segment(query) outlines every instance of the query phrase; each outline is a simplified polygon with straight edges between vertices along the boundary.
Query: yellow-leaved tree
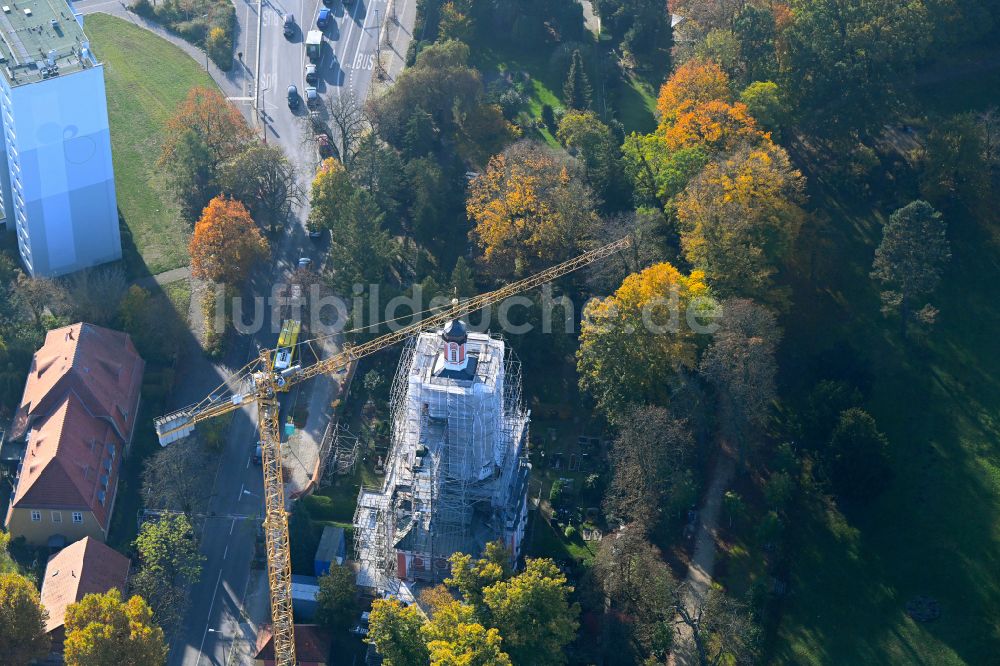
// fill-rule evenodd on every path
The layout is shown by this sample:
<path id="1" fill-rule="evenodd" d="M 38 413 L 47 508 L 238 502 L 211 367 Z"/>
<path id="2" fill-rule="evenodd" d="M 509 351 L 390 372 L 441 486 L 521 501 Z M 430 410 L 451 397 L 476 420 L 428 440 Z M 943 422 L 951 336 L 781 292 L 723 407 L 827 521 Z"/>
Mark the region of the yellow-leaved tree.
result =
<path id="1" fill-rule="evenodd" d="M 703 272 L 695 270 L 687 277 L 669 263 L 661 262 L 626 277 L 615 293 L 604 299 L 591 301 L 584 310 L 577 360 L 580 387 L 592 395 L 601 409 L 614 421 L 615 414 L 626 414 L 628 404 L 666 404 L 680 372 L 693 368 L 696 362 L 696 332 L 691 326 L 708 324 L 703 318 L 712 313 L 714 306 Z"/>
<path id="2" fill-rule="evenodd" d="M 749 115 L 746 105 L 742 103 L 730 104 L 721 100 L 712 100 L 691 107 L 679 113 L 674 122 L 660 130 L 667 151 L 678 151 L 685 148 L 704 147 L 709 153 L 732 150 L 743 143 L 753 144 L 769 139 L 769 135 L 759 129 L 753 117 Z"/>
<path id="3" fill-rule="evenodd" d="M 375 645 L 386 666 L 425 666 L 428 662 L 428 651 L 420 631 L 425 621 L 416 605 L 405 606 L 395 598 L 389 599 L 376 599 L 372 603 L 369 619 L 369 630 L 365 640 L 369 643 Z"/>
<path id="4" fill-rule="evenodd" d="M 134 596 L 124 602 L 117 587 L 103 594 L 88 594 L 79 602 L 71 604 L 67 607 L 65 618 L 65 661 L 70 666 L 159 666 L 166 663 L 167 649 L 162 629 L 153 623 L 151 609 L 140 596 Z"/>
<path id="5" fill-rule="evenodd" d="M 804 178 L 791 164 L 786 152 L 768 140 L 754 147 L 744 146 L 725 160 L 708 164 L 700 175 L 691 182 L 677 201 L 681 240 L 685 256 L 691 264 L 704 271 L 707 280 L 720 295 L 746 295 L 770 302 L 781 301 L 781 294 L 772 286 L 772 276 L 786 260 L 806 215 L 799 205 L 804 201 Z"/>
<path id="6" fill-rule="evenodd" d="M 15 666 L 25 666 L 47 655 L 50 644 L 50 638 L 46 631 L 47 612 L 40 602 L 38 591 L 30 581 L 14 571 L 0 573 L 0 653 L 3 657 L 3 663 Z M 0 558 L 7 558 L 6 549 L 9 535 L 0 532 Z M 12 561 L 8 560 L 11 567 L 15 567 Z"/>
<path id="7" fill-rule="evenodd" d="M 657 200 L 665 211 L 671 210 L 676 197 L 707 162 L 746 144 L 754 145 L 770 141 L 769 135 L 761 129 L 742 102 L 733 103 L 728 79 L 719 66 L 710 60 L 693 60 L 679 67 L 661 88 L 657 104 L 660 121 L 656 131 L 646 135 L 634 133 L 627 137 L 622 149 L 626 171 L 631 175 L 637 197 Z"/>
<path id="8" fill-rule="evenodd" d="M 426 642 L 431 666 L 463 666 L 469 664 L 480 666 L 511 666 L 511 658 L 501 649 L 502 639 L 497 628 L 486 628 L 476 619 L 474 607 L 441 595 L 433 609 L 431 620 L 423 625 L 420 632 Z"/>
<path id="9" fill-rule="evenodd" d="M 334 157 L 323 159 L 312 182 L 310 198 L 311 205 L 307 224 L 311 230 L 330 229 L 336 233 L 343 222 L 345 214 L 350 210 L 350 201 L 356 190 L 343 164 Z"/>
<path id="10" fill-rule="evenodd" d="M 492 157 L 486 171 L 471 183 L 467 200 L 467 214 L 475 224 L 472 235 L 482 251 L 482 262 L 488 271 L 498 277 L 521 276 L 577 254 L 591 237 L 598 220 L 594 209 L 593 194 L 584 181 L 578 165 L 574 160 L 560 157 L 546 147 L 523 141 Z"/>

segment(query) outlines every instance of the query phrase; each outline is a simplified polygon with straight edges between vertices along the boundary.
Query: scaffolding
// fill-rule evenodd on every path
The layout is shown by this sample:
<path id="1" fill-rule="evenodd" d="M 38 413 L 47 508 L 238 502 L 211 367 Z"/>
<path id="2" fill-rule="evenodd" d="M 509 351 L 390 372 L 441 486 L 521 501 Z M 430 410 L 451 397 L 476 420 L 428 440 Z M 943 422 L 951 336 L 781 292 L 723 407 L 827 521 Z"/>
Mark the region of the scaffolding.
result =
<path id="1" fill-rule="evenodd" d="M 350 431 L 347 427 L 331 421 L 326 428 L 320 447 L 320 460 L 323 471 L 320 481 L 320 487 L 328 486 L 331 482 L 334 475 L 343 475 L 353 473 L 357 460 L 360 447 L 359 438 Z"/>
<path id="2" fill-rule="evenodd" d="M 361 489 L 355 519 L 355 554 L 360 569 L 358 584 L 382 592 L 399 593 L 400 578 L 417 583 L 438 583 L 449 574 L 449 556 L 456 552 L 479 554 L 486 542 L 501 538 L 517 556 L 526 508 L 528 465 L 524 456 L 529 416 L 522 405 L 520 364 L 501 338 L 478 333 L 468 335 L 469 369 L 458 375 L 441 371 L 442 341 L 437 333 L 423 333 L 405 347 L 391 390 L 391 439 L 382 489 Z"/>

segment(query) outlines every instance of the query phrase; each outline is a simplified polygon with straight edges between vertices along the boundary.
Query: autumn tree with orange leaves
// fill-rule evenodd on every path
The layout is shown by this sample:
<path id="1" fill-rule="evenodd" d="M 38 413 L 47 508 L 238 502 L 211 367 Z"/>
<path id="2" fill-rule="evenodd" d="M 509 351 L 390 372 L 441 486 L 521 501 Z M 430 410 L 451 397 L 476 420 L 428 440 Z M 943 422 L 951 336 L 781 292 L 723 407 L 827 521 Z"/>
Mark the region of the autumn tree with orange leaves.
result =
<path id="1" fill-rule="evenodd" d="M 158 165 L 165 170 L 169 186 L 176 196 L 184 216 L 192 221 L 220 190 L 219 179 L 222 165 L 244 151 L 253 142 L 253 136 L 240 113 L 217 89 L 194 87 L 168 121 Z"/>
<path id="2" fill-rule="evenodd" d="M 702 147 L 710 152 L 729 151 L 742 143 L 757 143 L 770 138 L 761 130 L 743 103 L 733 103 L 727 75 L 718 65 L 709 60 L 692 60 L 679 67 L 661 88 L 657 104 L 660 120 L 656 134 L 663 139 L 665 150 L 676 151 L 686 148 Z"/>
<path id="3" fill-rule="evenodd" d="M 728 78 L 719 66 L 709 60 L 692 60 L 679 67 L 661 88 L 657 104 L 660 120 L 656 131 L 647 135 L 633 134 L 627 137 L 622 149 L 626 169 L 632 179 L 639 196 L 658 201 L 664 211 L 671 211 L 676 198 L 707 163 L 724 156 L 742 145 L 771 145 L 770 135 L 761 129 L 742 102 L 733 103 Z"/>
<path id="4" fill-rule="evenodd" d="M 194 87 L 189 92 L 187 97 L 167 123 L 166 134 L 161 155 L 161 161 L 171 160 L 176 147 L 177 137 L 187 130 L 193 130 L 204 143 L 211 156 L 213 165 L 219 165 L 224 161 L 232 158 L 249 145 L 253 136 L 243 117 L 234 105 L 230 103 L 218 88 Z"/>
<path id="5" fill-rule="evenodd" d="M 692 107 L 687 111 L 680 114 L 674 123 L 664 128 L 662 132 L 665 147 L 670 151 L 699 146 L 705 148 L 711 152 L 727 152 L 744 143 L 770 142 L 770 135 L 761 131 L 743 103 L 729 104 L 720 100 L 713 100 Z"/>
<path id="6" fill-rule="evenodd" d="M 267 241 L 261 234 L 243 204 L 237 201 L 219 196 L 212 199 L 195 226 L 189 246 L 192 274 L 196 278 L 231 284 L 239 284 L 244 282 L 255 265 L 267 257 L 269 249 Z"/>
<path id="7" fill-rule="evenodd" d="M 657 110 L 662 121 L 674 121 L 680 113 L 685 112 L 698 105 L 714 101 L 727 101 L 731 100 L 728 77 L 717 64 L 711 61 L 693 60 L 678 67 L 661 89 L 657 102 Z"/>
<path id="8" fill-rule="evenodd" d="M 475 224 L 472 235 L 482 252 L 482 262 L 488 271 L 498 277 L 527 274 L 578 253 L 591 237 L 598 220 L 594 210 L 594 198 L 575 160 L 561 157 L 544 147 L 522 141 L 490 159 L 487 170 L 471 183 L 467 200 L 467 214 Z"/>

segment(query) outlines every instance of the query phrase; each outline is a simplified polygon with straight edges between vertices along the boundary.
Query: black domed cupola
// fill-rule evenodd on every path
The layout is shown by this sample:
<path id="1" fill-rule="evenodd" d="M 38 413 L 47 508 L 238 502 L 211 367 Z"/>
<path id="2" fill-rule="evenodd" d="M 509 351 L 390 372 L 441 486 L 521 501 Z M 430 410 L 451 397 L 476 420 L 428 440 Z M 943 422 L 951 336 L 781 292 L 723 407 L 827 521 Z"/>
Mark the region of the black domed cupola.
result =
<path id="1" fill-rule="evenodd" d="M 468 334 L 466 325 L 460 320 L 454 319 L 447 323 L 442 330 L 442 338 L 444 342 L 444 347 L 443 351 L 445 364 L 445 368 L 451 370 L 463 370 L 467 365 L 466 346 Z"/>

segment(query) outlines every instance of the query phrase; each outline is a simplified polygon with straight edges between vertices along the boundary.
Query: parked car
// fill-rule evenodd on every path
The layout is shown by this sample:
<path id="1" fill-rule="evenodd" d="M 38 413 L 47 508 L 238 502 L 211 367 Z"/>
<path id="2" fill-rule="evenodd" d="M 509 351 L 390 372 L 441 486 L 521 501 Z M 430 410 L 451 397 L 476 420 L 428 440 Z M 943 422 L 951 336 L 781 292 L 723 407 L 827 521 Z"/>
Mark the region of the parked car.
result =
<path id="1" fill-rule="evenodd" d="M 289 86 L 287 92 L 287 100 L 289 108 L 293 110 L 298 108 L 300 104 L 300 100 L 297 88 L 294 84 Z"/>
<path id="2" fill-rule="evenodd" d="M 258 444 L 255 449 L 252 460 L 255 465 L 262 465 L 262 445 Z"/>
<path id="3" fill-rule="evenodd" d="M 308 257 L 301 257 L 298 262 L 298 268 L 304 270 L 309 269 L 312 263 L 312 259 Z"/>
<path id="4" fill-rule="evenodd" d="M 310 229 L 308 233 L 309 238 L 315 240 L 322 238 L 322 230 Z"/>
<path id="5" fill-rule="evenodd" d="M 305 74 L 305 80 L 308 85 L 315 86 L 318 80 L 317 70 L 317 66 L 311 63 L 306 65 Z"/>
<path id="6" fill-rule="evenodd" d="M 332 145 L 327 134 L 323 133 L 314 136 L 317 142 L 318 151 L 320 159 L 324 159 L 335 156 L 332 149 Z"/>
<path id="7" fill-rule="evenodd" d="M 283 33 L 286 38 L 290 38 L 294 35 L 295 31 L 295 19 L 293 14 L 289 13 L 284 15 L 283 20 Z"/>
<path id="8" fill-rule="evenodd" d="M 316 87 L 310 86 L 304 89 L 306 102 L 309 107 L 313 107 L 317 105 L 320 100 Z"/>
<path id="9" fill-rule="evenodd" d="M 321 30 L 325 30 L 330 22 L 332 13 L 330 9 L 326 7 L 324 7 L 319 10 L 316 23 L 317 27 Z"/>

